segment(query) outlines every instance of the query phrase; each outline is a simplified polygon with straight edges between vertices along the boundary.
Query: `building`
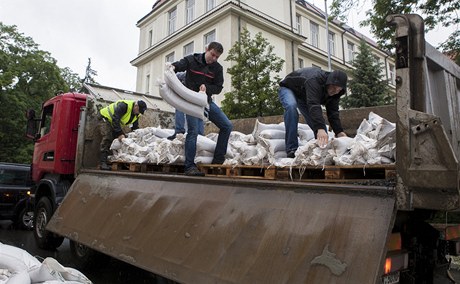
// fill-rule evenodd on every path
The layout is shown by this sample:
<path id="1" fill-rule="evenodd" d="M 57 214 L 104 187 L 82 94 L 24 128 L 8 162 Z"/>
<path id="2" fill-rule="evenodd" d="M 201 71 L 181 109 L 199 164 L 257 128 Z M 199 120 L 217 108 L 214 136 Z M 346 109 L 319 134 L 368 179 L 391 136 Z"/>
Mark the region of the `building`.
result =
<path id="1" fill-rule="evenodd" d="M 233 63 L 225 60 L 228 51 L 238 39 L 243 27 L 249 30 L 252 37 L 259 32 L 275 47 L 274 53 L 285 60 L 284 68 L 279 75 L 283 77 L 288 73 L 300 67 L 317 66 L 328 70 L 328 57 L 326 36 L 325 13 L 313 5 L 303 0 L 207 0 L 203 1 L 193 0 L 157 0 L 153 6 L 151 11 L 137 22 L 140 32 L 139 55 L 130 62 L 137 68 L 136 91 L 159 97 L 158 88 L 155 84 L 157 79 L 162 77 L 166 62 L 173 62 L 191 53 L 203 52 L 208 43 L 215 40 L 223 44 L 225 50 L 219 60 L 224 69 L 225 80 L 223 92 L 214 98 L 218 106 L 224 98 L 223 94 L 232 90 L 230 75 L 225 72 Z M 336 21 L 328 23 L 329 31 L 328 38 L 330 45 L 332 70 L 339 69 L 344 70 L 351 66 L 349 62 L 353 59 L 360 41 L 363 37 L 371 46 L 376 59 L 382 62 L 386 68 L 382 72 L 382 78 L 394 82 L 395 67 L 393 58 L 378 48 L 374 42 L 351 28 Z"/>

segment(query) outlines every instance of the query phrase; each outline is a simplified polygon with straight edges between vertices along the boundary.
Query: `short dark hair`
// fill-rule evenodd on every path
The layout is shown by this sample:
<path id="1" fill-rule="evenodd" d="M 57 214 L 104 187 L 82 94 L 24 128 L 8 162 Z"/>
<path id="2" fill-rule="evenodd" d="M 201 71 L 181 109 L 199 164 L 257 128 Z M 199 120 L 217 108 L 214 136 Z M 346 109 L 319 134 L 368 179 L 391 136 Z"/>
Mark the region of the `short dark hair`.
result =
<path id="1" fill-rule="evenodd" d="M 223 47 L 221 43 L 213 41 L 209 43 L 207 49 L 210 50 L 214 49 L 217 52 L 221 54 L 222 54 L 224 50 L 223 51 Z"/>

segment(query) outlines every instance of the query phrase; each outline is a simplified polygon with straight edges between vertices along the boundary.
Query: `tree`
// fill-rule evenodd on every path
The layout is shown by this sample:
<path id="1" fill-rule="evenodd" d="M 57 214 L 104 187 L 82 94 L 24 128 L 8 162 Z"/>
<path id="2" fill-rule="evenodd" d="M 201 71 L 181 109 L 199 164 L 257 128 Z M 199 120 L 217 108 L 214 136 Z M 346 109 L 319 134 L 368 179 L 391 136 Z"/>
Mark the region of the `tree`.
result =
<path id="1" fill-rule="evenodd" d="M 460 15 L 458 12 L 460 9 L 460 1 L 456 0 L 427 0 L 423 1 L 413 0 L 373 0 L 373 9 L 366 11 L 367 19 L 360 23 L 361 26 L 369 26 L 371 31 L 376 37 L 380 46 L 389 50 L 393 47 L 390 44 L 394 36 L 393 28 L 386 25 L 386 16 L 392 14 L 397 14 L 420 13 L 424 18 L 426 32 L 432 29 L 439 24 L 446 27 L 453 26 L 460 24 Z M 331 7 L 331 17 L 335 17 L 343 21 L 347 17 L 350 10 L 362 4 L 360 0 L 333 0 Z M 457 61 L 460 57 L 460 34 L 458 30 L 449 36 L 449 37 L 440 47 L 443 51 L 455 54 Z"/>
<path id="2" fill-rule="evenodd" d="M 348 71 L 352 78 L 349 82 L 349 89 L 351 94 L 346 96 L 341 99 L 341 106 L 346 109 L 351 108 L 375 106 L 388 104 L 392 102 L 387 82 L 381 79 L 381 71 L 383 68 L 381 62 L 377 61 L 372 54 L 372 51 L 368 44 L 362 39 L 359 46 L 359 52 L 352 64 L 352 68 Z"/>
<path id="3" fill-rule="evenodd" d="M 278 75 L 270 76 L 281 71 L 284 60 L 276 56 L 273 52 L 274 47 L 264 38 L 260 32 L 256 34 L 255 38 L 251 38 L 249 31 L 243 28 L 240 41 L 236 42 L 229 51 L 226 61 L 233 61 L 236 63 L 226 71 L 232 76 L 231 79 L 234 90 L 225 94 L 225 98 L 222 102 L 222 109 L 231 119 L 240 118 L 276 115 L 283 113 L 282 107 L 278 100 L 277 91 L 280 78 Z"/>
<path id="4" fill-rule="evenodd" d="M 42 102 L 62 91 L 68 91 L 69 87 L 61 75 L 61 70 L 56 64 L 56 60 L 47 52 L 38 49 L 38 45 L 30 38 L 17 31 L 17 26 L 8 26 L 0 22 L 0 114 L 0 138 L 1 144 L 0 161 L 7 162 L 18 162 L 27 163 L 31 162 L 33 150 L 33 144 L 25 138 L 26 119 L 25 114 L 27 109 L 31 108 L 36 110 L 40 109 Z"/>
<path id="5" fill-rule="evenodd" d="M 94 78 L 94 76 L 97 76 L 97 71 L 92 69 L 91 64 L 91 58 L 88 58 L 88 63 L 86 68 L 84 80 L 83 78 L 82 83 L 88 83 L 97 84 L 97 83 Z"/>

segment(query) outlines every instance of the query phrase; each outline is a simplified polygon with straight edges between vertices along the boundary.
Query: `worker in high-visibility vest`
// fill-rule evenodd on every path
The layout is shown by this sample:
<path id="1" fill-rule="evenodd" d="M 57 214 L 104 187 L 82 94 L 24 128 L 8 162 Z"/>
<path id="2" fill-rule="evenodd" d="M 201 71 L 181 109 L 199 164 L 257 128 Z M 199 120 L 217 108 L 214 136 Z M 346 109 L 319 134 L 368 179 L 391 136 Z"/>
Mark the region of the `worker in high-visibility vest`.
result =
<path id="1" fill-rule="evenodd" d="M 138 122 L 139 115 L 144 113 L 147 108 L 146 103 L 142 100 L 135 101 L 131 100 L 119 100 L 101 109 L 99 113 L 99 118 L 101 121 L 99 128 L 102 138 L 101 137 L 100 150 L 101 154 L 100 159 L 100 168 L 104 170 L 108 170 L 112 169 L 107 164 L 107 160 L 112 141 L 117 138 L 121 141 L 122 138 L 126 138 L 122 128 L 123 125 L 131 125 L 131 130 L 139 129 Z"/>

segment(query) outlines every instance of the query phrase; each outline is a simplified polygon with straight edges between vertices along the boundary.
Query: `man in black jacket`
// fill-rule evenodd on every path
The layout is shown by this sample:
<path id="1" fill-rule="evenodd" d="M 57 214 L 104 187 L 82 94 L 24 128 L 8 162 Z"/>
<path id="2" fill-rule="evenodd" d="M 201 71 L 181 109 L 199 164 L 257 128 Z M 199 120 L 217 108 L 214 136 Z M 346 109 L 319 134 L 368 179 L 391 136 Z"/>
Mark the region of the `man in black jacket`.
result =
<path id="1" fill-rule="evenodd" d="M 279 83 L 280 87 L 278 94 L 284 109 L 284 120 L 286 132 L 285 139 L 287 156 L 294 159 L 298 144 L 297 129 L 299 116 L 297 108 L 304 117 L 306 122 L 314 132 L 317 142 L 320 147 L 326 146 L 328 142 L 328 138 L 327 127 L 323 116 L 322 105 L 324 105 L 326 109 L 328 120 L 336 136 L 341 137 L 347 136 L 342 128 L 339 115 L 339 101 L 341 96 L 346 92 L 347 76 L 343 71 L 338 70 L 331 72 L 324 71 L 316 67 L 311 67 L 307 68 L 302 68 L 289 74 Z"/>
<path id="2" fill-rule="evenodd" d="M 185 86 L 190 89 L 197 92 L 201 91 L 206 93 L 208 97 L 209 109 L 209 120 L 215 124 L 220 129 L 216 146 L 212 163 L 215 164 L 222 164 L 225 160 L 225 155 L 227 151 L 228 142 L 232 129 L 232 125 L 230 121 L 220 108 L 212 101 L 212 95 L 218 94 L 222 91 L 224 79 L 223 74 L 223 68 L 217 61 L 220 56 L 223 52 L 223 48 L 221 44 L 217 42 L 211 42 L 207 47 L 205 53 L 197 53 L 189 55 L 176 62 L 172 63 L 175 73 L 179 72 L 186 71 L 185 82 Z M 196 166 L 194 161 L 196 153 L 196 145 L 200 119 L 186 114 L 187 126 L 187 132 L 185 144 L 185 174 L 192 176 L 203 176 L 204 174 L 199 171 Z"/>

